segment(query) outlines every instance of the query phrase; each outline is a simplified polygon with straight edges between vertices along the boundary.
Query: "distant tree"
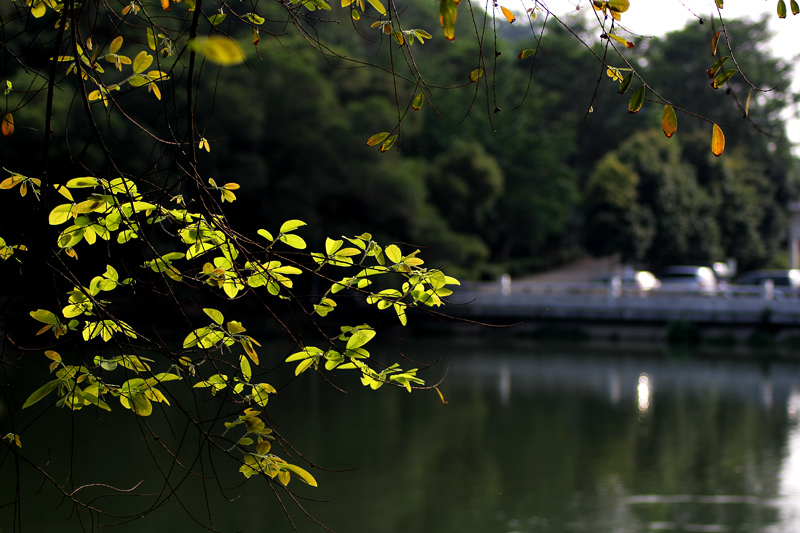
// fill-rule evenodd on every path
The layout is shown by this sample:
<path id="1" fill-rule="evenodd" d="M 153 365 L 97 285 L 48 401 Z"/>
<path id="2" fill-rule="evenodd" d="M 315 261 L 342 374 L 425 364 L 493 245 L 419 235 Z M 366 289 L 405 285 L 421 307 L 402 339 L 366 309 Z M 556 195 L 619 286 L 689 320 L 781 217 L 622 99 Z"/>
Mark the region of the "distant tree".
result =
<path id="1" fill-rule="evenodd" d="M 639 177 L 634 170 L 620 162 L 615 154 L 611 153 L 601 160 L 590 177 L 586 187 L 583 209 L 585 220 L 585 246 L 590 253 L 600 256 L 619 254 L 623 262 L 634 262 L 643 260 L 652 243 L 655 223 L 652 211 L 649 207 L 641 205 L 638 200 L 638 191 Z"/>
<path id="2" fill-rule="evenodd" d="M 269 422 L 269 399 L 302 373 L 317 372 L 329 381 L 350 373 L 365 387 L 428 388 L 412 362 L 373 360 L 366 346 L 378 335 L 373 312 L 386 311 L 403 326 L 416 308 L 440 307 L 458 282 L 435 265 L 425 264 L 416 246 L 391 243 L 356 226 L 381 218 L 385 235 L 395 226 L 410 235 L 442 240 L 451 235 L 463 258 L 480 258 L 488 242 L 502 257 L 530 253 L 560 234 L 578 199 L 577 173 L 562 154 L 575 152 L 566 128 L 557 128 L 556 110 L 572 98 L 567 91 L 538 93 L 537 71 L 498 67 L 509 56 L 534 64 L 565 37 L 576 38 L 595 60 L 598 84 L 618 84 L 632 113 L 650 99 L 668 112 L 664 128 L 670 135 L 678 123 L 671 111 L 691 113 L 691 101 L 678 105 L 655 91 L 627 57 L 628 42 L 618 29 L 629 0 L 596 0 L 596 22 L 579 34 L 539 3 L 530 13 L 531 45 L 505 55 L 489 35 L 516 17 L 499 4 L 486 14 L 469 3 L 440 0 L 437 20 L 429 4 L 419 8 L 420 20 L 442 30 L 404 24 L 415 17 L 416 7 L 373 0 L 330 5 L 324 0 L 233 3 L 205 0 L 77 3 L 72 0 L 26 0 L 0 4 L 3 162 L 0 254 L 5 302 L 0 399 L 8 408 L 4 428 L 3 480 L 19 479 L 29 471 L 59 493 L 84 529 L 106 524 L 113 507 L 107 497 L 123 494 L 137 503 L 144 490 L 84 480 L 80 465 L 70 463 L 68 476 L 53 477 L 48 459 L 27 445 L 26 431 L 44 409 L 63 408 L 88 424 L 119 413 L 133 416 L 155 463 L 164 460 L 211 487 L 218 485 L 216 457 L 230 458 L 244 478 L 261 478 L 278 498 L 301 503 L 290 480 L 317 485 L 312 466 Z M 640 203 L 650 205 L 660 225 L 652 245 L 658 254 L 714 255 L 716 239 L 709 200 L 691 169 L 678 160 L 679 145 L 643 133 L 621 147 L 618 158 L 639 176 Z M 467 155 L 450 131 L 443 132 L 432 151 L 400 159 L 394 149 L 427 125 L 415 112 L 435 115 L 454 101 L 465 132 L 501 127 L 498 144 Z M 200 450 L 188 465 L 177 459 L 184 438 L 173 440 L 146 421 L 175 413 Z M 157 502 L 113 520 L 133 520 L 158 508 L 179 491 L 166 472 Z M 530 102 L 547 120 L 502 109 L 503 90 L 516 94 L 515 103 Z M 422 58 L 456 39 L 457 61 L 428 63 Z M 13 530 L 21 530 L 20 501 L 31 496 L 17 491 L 2 508 L 11 510 Z M 36 373 L 38 386 L 24 391 L 5 369 Z M 260 340 L 277 334 L 292 347 L 268 355 Z M 307 224 L 291 212 L 303 207 L 316 227 L 311 248 L 302 235 Z M 715 156 L 723 152 L 721 125 L 706 118 Z M 450 224 L 474 224 L 469 215 L 489 219 L 479 238 Z M 459 79 L 431 83 L 423 65 Z M 718 86 L 744 77 L 733 68 L 717 75 Z M 76 430 L 62 445 L 78 450 L 86 434 Z M 268 75 L 252 80 L 243 63 L 255 69 L 262 58 Z M 442 174 L 427 184 L 429 160 L 436 156 Z M 191 515 L 202 528 L 213 529 L 211 517 Z M 451 211 L 444 204 L 453 197 L 470 204 Z M 499 196 L 501 171 L 507 194 Z M 350 120 L 369 131 L 352 131 Z M 366 36 L 354 44 L 345 35 Z M 510 86 L 498 75 L 509 72 Z"/>

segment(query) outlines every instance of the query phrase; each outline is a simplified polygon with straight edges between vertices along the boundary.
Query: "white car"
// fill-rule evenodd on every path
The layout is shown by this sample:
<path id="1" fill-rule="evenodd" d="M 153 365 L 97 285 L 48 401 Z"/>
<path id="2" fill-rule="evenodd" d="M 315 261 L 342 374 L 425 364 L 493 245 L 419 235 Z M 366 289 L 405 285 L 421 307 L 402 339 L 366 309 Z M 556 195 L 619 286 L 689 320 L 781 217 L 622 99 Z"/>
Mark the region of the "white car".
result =
<path id="1" fill-rule="evenodd" d="M 690 266 L 672 266 L 661 269 L 656 272 L 656 276 L 660 282 L 660 290 L 673 291 L 700 292 L 706 294 L 715 294 L 718 288 L 718 283 L 717 278 L 714 272 L 710 267 L 702 266 Z"/>

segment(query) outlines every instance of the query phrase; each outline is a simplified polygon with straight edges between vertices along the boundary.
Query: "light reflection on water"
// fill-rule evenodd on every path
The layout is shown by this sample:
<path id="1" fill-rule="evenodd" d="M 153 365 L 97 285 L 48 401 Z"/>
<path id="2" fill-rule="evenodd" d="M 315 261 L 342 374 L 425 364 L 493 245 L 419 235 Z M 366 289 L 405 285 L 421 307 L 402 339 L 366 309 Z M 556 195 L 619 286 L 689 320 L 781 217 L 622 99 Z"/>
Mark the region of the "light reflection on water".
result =
<path id="1" fill-rule="evenodd" d="M 501 533 L 522 532 L 685 532 L 794 533 L 800 531 L 800 366 L 792 362 L 675 357 L 663 352 L 598 348 L 586 345 L 564 349 L 533 344 L 442 339 L 428 341 L 422 349 L 409 348 L 416 360 L 443 359 L 428 375 L 430 382 L 449 369 L 442 389 L 447 405 L 433 391 L 363 390 L 345 377 L 336 382 L 351 391 L 344 396 L 320 380 L 301 380 L 269 401 L 279 431 L 316 464 L 348 472 L 313 471 L 321 487 L 301 494 L 332 503 L 304 502 L 309 511 L 335 531 Z M 292 531 L 262 483 L 249 483 L 226 494 L 236 502 L 214 506 L 215 524 L 221 531 Z M 110 531 L 172 532 L 179 527 L 198 530 L 176 506 L 166 506 L 141 523 Z M 131 483 L 149 476 L 133 458 L 110 466 L 137 469 L 125 474 Z M 64 515 L 32 512 L 26 515 L 30 520 L 57 520 L 62 532 Z M 300 515 L 298 524 L 304 532 L 320 530 Z M 120 447 L 137 438 L 114 434 Z M 229 488 L 239 483 L 235 474 L 221 484 Z M 48 531 L 47 523 L 30 525 L 32 531 Z M 0 507 L 0 529 L 8 522 Z M 52 503 L 39 500 L 36 508 L 47 508 Z M 185 501 L 202 497 L 190 492 Z"/>

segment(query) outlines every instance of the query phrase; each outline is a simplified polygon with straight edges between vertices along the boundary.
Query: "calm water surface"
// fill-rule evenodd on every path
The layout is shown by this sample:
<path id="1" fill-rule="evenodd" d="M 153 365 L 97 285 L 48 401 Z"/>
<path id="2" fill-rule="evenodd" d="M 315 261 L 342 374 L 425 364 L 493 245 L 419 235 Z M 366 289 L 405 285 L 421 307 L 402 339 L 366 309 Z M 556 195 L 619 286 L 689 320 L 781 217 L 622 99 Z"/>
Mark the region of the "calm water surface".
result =
<path id="1" fill-rule="evenodd" d="M 271 400 L 273 423 L 312 463 L 332 470 L 311 469 L 321 486 L 316 489 L 293 483 L 306 510 L 336 532 L 744 532 L 793 533 L 800 529 L 800 364 L 736 358 L 681 357 L 657 350 L 633 350 L 576 345 L 558 348 L 532 344 L 448 339 L 432 341 L 423 349 L 410 351 L 420 358 L 441 357 L 441 363 L 426 374 L 430 382 L 448 372 L 441 389 L 448 403 L 444 406 L 435 391 L 365 390 L 348 379 L 339 380 L 349 392 L 342 395 L 320 379 L 301 379 Z M 106 422 L 85 411 L 76 418 L 75 431 L 92 434 L 91 442 L 68 455 L 70 426 L 63 427 L 64 412 L 46 413 L 39 425 L 53 423 L 46 435 L 22 435 L 28 452 L 51 458 L 55 477 L 67 475 L 57 464 L 73 460 L 80 483 L 99 481 L 129 488 L 142 481 L 139 491 L 158 493 L 165 483 L 138 445 L 145 439 L 179 493 L 141 521 L 107 530 L 153 532 L 204 531 L 188 514 L 207 526 L 210 506 L 215 527 L 221 531 L 270 532 L 293 531 L 268 485 L 255 479 L 242 486 L 234 463 L 221 458 L 215 471 L 195 461 L 194 470 L 211 481 L 205 484 L 171 466 L 158 445 L 129 423 Z M 37 481 L 22 485 L 24 531 L 80 531 L 80 526 L 66 521 L 71 513 L 51 489 Z M 102 500 L 127 512 L 159 502 L 156 496 Z M 7 502 L 15 483 L 8 456 L 0 466 L 0 503 Z M 294 521 L 302 531 L 322 531 L 284 496 Z M 196 438 L 188 436 L 180 447 L 179 459 L 190 463 L 197 458 Z M 11 508 L 1 507 L 0 531 L 11 531 Z M 175 423 L 170 438 L 176 442 L 192 432 Z"/>

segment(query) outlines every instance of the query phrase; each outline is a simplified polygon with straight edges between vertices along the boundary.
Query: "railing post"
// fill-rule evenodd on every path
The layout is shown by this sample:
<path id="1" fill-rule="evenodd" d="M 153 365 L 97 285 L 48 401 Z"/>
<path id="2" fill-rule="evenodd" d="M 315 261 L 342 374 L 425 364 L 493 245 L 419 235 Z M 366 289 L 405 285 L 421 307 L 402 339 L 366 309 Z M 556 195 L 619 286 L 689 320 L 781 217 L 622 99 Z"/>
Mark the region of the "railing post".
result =
<path id="1" fill-rule="evenodd" d="M 613 275 L 610 282 L 611 286 L 609 294 L 609 301 L 613 301 L 619 299 L 622 293 L 622 280 L 620 275 Z"/>
<path id="2" fill-rule="evenodd" d="M 508 296 L 511 292 L 511 278 L 509 274 L 502 274 L 500 278 L 500 282 L 501 292 L 504 296 Z"/>
<path id="3" fill-rule="evenodd" d="M 762 285 L 764 298 L 765 300 L 769 301 L 773 300 L 774 296 L 774 282 L 770 279 L 766 279 Z"/>

